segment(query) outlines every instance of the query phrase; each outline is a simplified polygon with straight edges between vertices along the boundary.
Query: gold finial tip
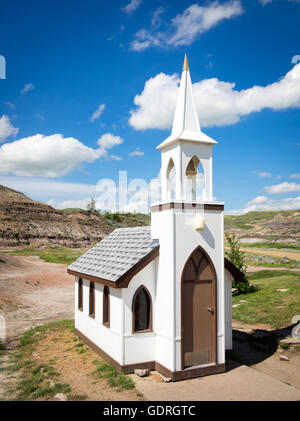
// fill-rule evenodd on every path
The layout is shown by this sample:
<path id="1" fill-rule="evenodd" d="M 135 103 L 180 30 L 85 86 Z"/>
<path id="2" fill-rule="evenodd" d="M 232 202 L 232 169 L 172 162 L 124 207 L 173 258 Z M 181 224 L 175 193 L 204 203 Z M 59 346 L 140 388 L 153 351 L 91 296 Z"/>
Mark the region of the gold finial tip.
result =
<path id="1" fill-rule="evenodd" d="M 183 71 L 189 70 L 189 67 L 186 52 L 185 55 L 183 67 Z"/>

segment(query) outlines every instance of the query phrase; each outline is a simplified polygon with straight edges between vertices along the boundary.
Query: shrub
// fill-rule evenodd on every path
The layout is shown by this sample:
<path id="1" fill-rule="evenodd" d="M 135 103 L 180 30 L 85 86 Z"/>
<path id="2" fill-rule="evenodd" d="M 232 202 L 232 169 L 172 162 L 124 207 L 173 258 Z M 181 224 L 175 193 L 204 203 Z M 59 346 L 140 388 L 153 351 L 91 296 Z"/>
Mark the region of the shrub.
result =
<path id="1" fill-rule="evenodd" d="M 231 286 L 238 289 L 240 293 L 254 292 L 255 288 L 251 285 L 250 285 L 248 280 L 246 276 L 247 265 L 246 264 L 245 253 L 241 251 L 240 247 L 241 247 L 239 240 L 233 235 L 231 236 L 225 233 L 225 235 L 229 248 L 230 249 L 225 251 L 225 255 L 231 263 L 232 263 L 243 273 L 244 277 L 243 282 L 236 282 L 234 279 Z"/>

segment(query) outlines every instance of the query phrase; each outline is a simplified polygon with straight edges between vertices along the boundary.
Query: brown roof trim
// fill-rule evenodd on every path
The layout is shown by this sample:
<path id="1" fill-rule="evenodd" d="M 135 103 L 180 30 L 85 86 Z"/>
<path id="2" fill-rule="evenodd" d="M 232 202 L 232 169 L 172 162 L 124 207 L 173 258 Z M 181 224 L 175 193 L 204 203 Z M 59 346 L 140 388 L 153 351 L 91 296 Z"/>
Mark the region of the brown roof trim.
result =
<path id="1" fill-rule="evenodd" d="M 229 271 L 232 275 L 233 277 L 236 282 L 243 282 L 244 280 L 244 274 L 231 262 L 226 258 L 224 258 L 224 265 L 225 269 Z"/>
<path id="2" fill-rule="evenodd" d="M 159 255 L 159 246 L 156 246 L 154 249 L 145 256 L 131 268 L 123 275 L 117 280 L 117 288 L 126 288 L 133 277 Z"/>
<path id="3" fill-rule="evenodd" d="M 90 275 L 67 269 L 67 273 L 76 277 L 80 277 L 80 278 L 98 283 L 103 284 L 101 285 L 106 285 L 111 287 L 116 288 L 116 282 L 109 281 L 104 279 L 100 278 Z"/>
<path id="4" fill-rule="evenodd" d="M 95 282 L 103 285 L 107 285 L 108 287 L 117 288 L 127 288 L 132 278 L 153 260 L 159 255 L 159 246 L 157 246 L 152 250 L 131 268 L 116 281 L 115 282 L 103 279 L 95 276 L 89 275 L 71 270 L 67 268 L 67 272 L 71 275 Z"/>
<path id="5" fill-rule="evenodd" d="M 184 203 L 186 202 L 179 203 L 171 202 L 169 203 L 162 204 L 156 205 L 151 207 L 151 212 L 160 212 L 165 210 L 176 209 L 188 209 L 186 210 L 193 209 L 200 209 L 216 211 L 223 211 L 224 209 L 224 205 L 214 204 L 204 204 L 204 205 L 197 203 Z"/>

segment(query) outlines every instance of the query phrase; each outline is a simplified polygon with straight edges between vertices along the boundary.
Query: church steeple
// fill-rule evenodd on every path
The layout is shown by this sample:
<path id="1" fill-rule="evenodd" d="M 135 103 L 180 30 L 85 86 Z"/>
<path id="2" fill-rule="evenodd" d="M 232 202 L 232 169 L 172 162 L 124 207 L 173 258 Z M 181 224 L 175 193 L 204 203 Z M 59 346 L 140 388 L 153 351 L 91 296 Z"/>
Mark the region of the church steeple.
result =
<path id="1" fill-rule="evenodd" d="M 171 200 L 175 196 L 175 200 L 197 200 L 197 197 L 201 197 L 197 192 L 200 188 L 200 182 L 197 176 L 201 167 L 204 173 L 204 186 L 202 190 L 202 200 L 211 202 L 213 200 L 212 179 L 212 146 L 217 142 L 202 132 L 200 125 L 193 95 L 188 61 L 185 55 L 181 79 L 172 129 L 170 136 L 161 143 L 157 148 L 161 150 L 161 158 L 162 162 L 161 171 L 162 201 Z M 171 178 L 174 176 L 175 171 L 175 192 L 172 186 Z"/>
<path id="2" fill-rule="evenodd" d="M 183 68 L 179 90 L 171 135 L 156 148 L 161 149 L 178 139 L 201 142 L 215 144 L 216 142 L 201 131 L 197 112 L 192 91 L 192 85 L 189 68 L 187 57 L 185 53 Z"/>

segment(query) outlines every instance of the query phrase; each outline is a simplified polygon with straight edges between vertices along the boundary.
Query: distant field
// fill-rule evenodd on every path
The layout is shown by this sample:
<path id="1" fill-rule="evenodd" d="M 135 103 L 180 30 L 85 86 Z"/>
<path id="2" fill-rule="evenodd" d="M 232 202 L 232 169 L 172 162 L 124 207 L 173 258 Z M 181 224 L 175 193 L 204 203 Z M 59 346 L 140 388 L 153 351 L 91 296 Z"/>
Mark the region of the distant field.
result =
<path id="1" fill-rule="evenodd" d="M 31 247 L 10 251 L 9 254 L 16 256 L 39 256 L 43 260 L 47 262 L 65 264 L 70 264 L 84 253 L 87 250 L 71 249 L 59 246 L 52 246 L 54 247 L 47 248 L 42 250 L 37 248 Z"/>
<path id="2" fill-rule="evenodd" d="M 294 243 L 274 242 L 257 242 L 255 243 L 247 244 L 243 243 L 243 247 L 248 248 L 253 248 L 268 249 L 291 250 L 300 251 L 300 244 L 298 243 Z"/>
<path id="3" fill-rule="evenodd" d="M 266 270 L 255 273 L 248 276 L 249 282 L 257 288 L 255 292 L 232 297 L 232 301 L 233 305 L 239 305 L 231 310 L 233 319 L 240 320 L 246 323 L 253 324 L 260 323 L 269 324 L 274 328 L 278 328 L 290 325 L 292 316 L 300 313 L 300 274 L 288 271 L 275 271 Z M 288 290 L 284 292 L 278 291 L 278 289 Z M 247 302 L 240 302 L 244 300 Z"/>

